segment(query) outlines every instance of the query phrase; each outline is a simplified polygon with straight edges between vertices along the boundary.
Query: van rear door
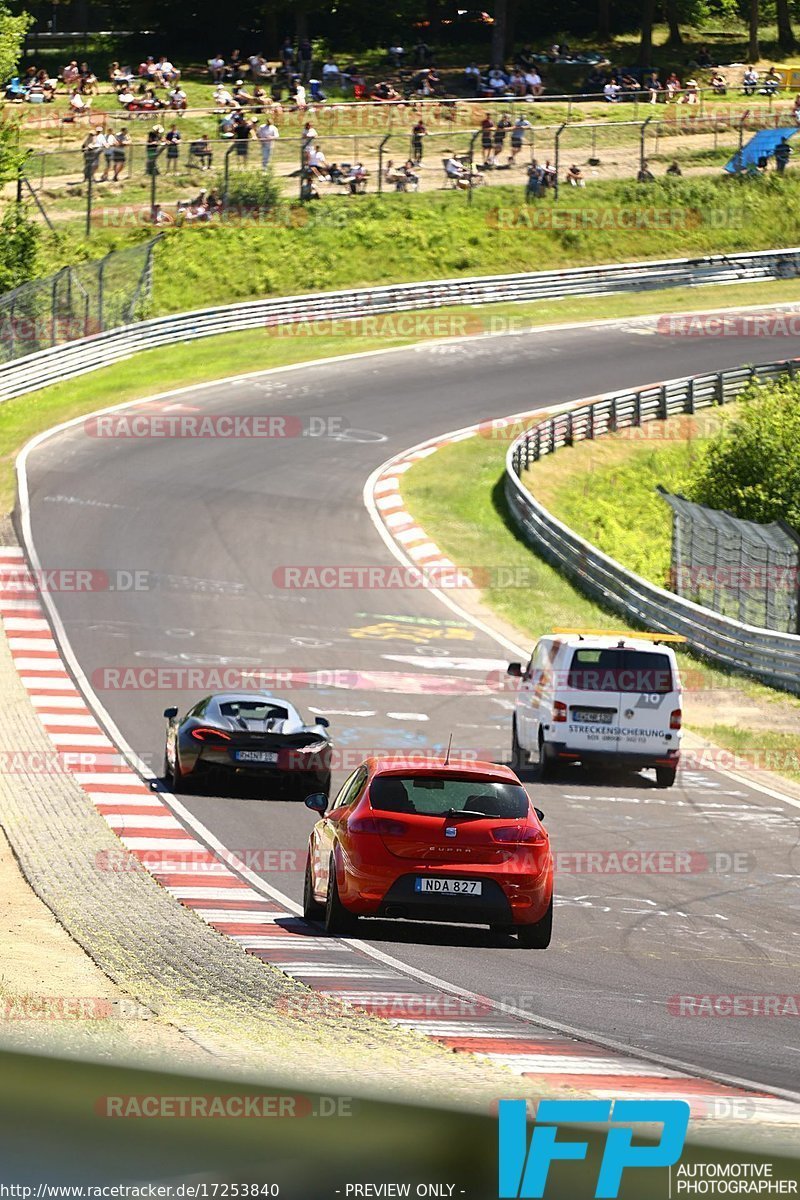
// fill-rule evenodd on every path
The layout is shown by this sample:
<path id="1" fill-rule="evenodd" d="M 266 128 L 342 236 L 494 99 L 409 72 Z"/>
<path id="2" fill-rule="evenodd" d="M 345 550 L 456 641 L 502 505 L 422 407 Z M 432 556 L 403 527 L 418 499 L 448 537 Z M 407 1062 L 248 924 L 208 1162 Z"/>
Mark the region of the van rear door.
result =
<path id="1" fill-rule="evenodd" d="M 659 649 L 624 647 L 618 649 L 617 681 L 620 699 L 619 732 L 619 753 L 663 757 L 669 749 L 677 749 L 679 738 L 679 717 L 673 729 L 673 716 L 681 707 L 679 685 L 673 657 L 669 652 Z"/>
<path id="2" fill-rule="evenodd" d="M 555 740 L 562 741 L 559 729 L 565 729 L 564 740 L 568 751 L 578 756 L 582 750 L 615 755 L 618 750 L 620 695 L 617 684 L 617 648 L 595 648 L 579 645 L 572 650 L 565 679 L 559 681 L 554 694 L 566 705 L 566 726 L 553 722 Z"/>

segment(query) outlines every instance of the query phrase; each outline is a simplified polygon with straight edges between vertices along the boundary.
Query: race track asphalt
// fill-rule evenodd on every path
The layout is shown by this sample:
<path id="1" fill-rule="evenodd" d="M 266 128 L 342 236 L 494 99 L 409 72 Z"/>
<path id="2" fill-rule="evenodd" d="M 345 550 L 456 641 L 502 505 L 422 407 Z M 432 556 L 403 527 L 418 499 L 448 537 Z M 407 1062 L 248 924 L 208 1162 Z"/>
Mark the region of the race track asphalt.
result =
<path id="1" fill-rule="evenodd" d="M 455 618 L 433 595 L 415 589 L 298 591 L 277 586 L 274 572 L 286 564 L 395 565 L 361 501 L 365 479 L 386 458 L 426 438 L 486 419 L 609 390 L 798 353 L 793 339 L 666 338 L 646 322 L 437 344 L 215 385 L 151 406 L 158 411 L 248 415 L 269 413 L 328 419 L 325 435 L 264 439 L 112 439 L 89 436 L 81 424 L 46 440 L 28 458 L 33 539 L 43 566 L 148 572 L 148 589 L 52 596 L 78 660 L 89 679 L 103 668 L 229 666 L 390 673 L 374 686 L 296 690 L 291 698 L 328 716 L 338 749 L 354 760 L 368 751 L 442 747 L 452 732 L 455 745 L 509 760 L 510 700 L 502 695 L 448 694 L 448 681 L 480 681 L 509 656 L 491 637 Z M 790 993 L 796 990 L 798 809 L 712 772 L 684 773 L 675 789 L 660 792 L 647 777 L 597 777 L 575 770 L 550 786 L 531 785 L 558 851 L 657 849 L 749 854 L 748 871 L 671 875 L 559 874 L 553 947 L 545 953 L 521 950 L 482 929 L 392 922 L 367 922 L 362 936 L 403 962 L 459 985 L 597 1035 L 773 1087 L 795 1088 L 800 1068 L 800 1042 L 788 1018 L 707 1019 L 674 1015 L 669 998 L 681 995 Z M 281 861 L 253 859 L 273 886 L 299 900 L 310 814 L 302 805 L 240 797 L 188 796 L 184 802 L 227 847 L 241 851 L 297 851 Z M 197 690 L 162 691 L 98 686 L 96 693 L 133 748 L 158 770 L 163 748 L 162 708 L 197 698 Z M 160 380 L 142 377 L 142 394 L 157 392 Z"/>

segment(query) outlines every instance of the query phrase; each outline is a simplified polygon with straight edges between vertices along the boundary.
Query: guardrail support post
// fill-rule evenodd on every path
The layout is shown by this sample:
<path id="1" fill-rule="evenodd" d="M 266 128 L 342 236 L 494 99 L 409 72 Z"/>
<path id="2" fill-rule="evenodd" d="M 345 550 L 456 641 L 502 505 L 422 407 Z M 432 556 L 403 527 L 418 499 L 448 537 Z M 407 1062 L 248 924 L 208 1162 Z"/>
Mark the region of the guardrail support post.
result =
<path id="1" fill-rule="evenodd" d="M 617 399 L 616 395 L 612 397 L 609 413 L 609 422 L 608 426 L 609 432 L 617 432 Z"/>
<path id="2" fill-rule="evenodd" d="M 641 425 L 641 393 L 637 391 L 634 394 L 634 407 L 632 423 L 633 426 L 638 427 Z"/>
<path id="3" fill-rule="evenodd" d="M 686 412 L 692 416 L 695 412 L 696 408 L 695 401 L 695 382 L 694 378 L 690 378 L 687 392 L 686 403 Z"/>
<path id="4" fill-rule="evenodd" d="M 587 421 L 586 438 L 592 440 L 595 438 L 595 409 L 593 404 L 588 406 L 587 415 Z"/>

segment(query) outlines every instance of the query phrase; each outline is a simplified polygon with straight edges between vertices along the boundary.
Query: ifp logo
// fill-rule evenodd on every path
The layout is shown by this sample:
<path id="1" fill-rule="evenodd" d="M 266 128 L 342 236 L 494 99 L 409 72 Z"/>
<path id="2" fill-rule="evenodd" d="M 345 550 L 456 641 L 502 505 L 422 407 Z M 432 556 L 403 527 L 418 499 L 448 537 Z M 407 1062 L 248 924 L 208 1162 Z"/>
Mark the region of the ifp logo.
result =
<path id="1" fill-rule="evenodd" d="M 588 1143 L 583 1141 L 557 1141 L 558 1125 L 566 1123 L 610 1124 L 594 1195 L 597 1200 L 612 1200 L 617 1197 L 625 1168 L 669 1167 L 679 1159 L 687 1133 L 690 1111 L 688 1102 L 672 1100 L 542 1100 L 538 1103 L 535 1123 L 529 1147 L 527 1137 L 527 1106 L 524 1100 L 501 1100 L 498 1105 L 499 1125 L 499 1200 L 538 1200 L 543 1197 L 551 1163 L 560 1160 L 581 1160 L 587 1157 Z M 661 1137 L 656 1145 L 632 1146 L 633 1124 L 652 1123 L 661 1125 Z"/>

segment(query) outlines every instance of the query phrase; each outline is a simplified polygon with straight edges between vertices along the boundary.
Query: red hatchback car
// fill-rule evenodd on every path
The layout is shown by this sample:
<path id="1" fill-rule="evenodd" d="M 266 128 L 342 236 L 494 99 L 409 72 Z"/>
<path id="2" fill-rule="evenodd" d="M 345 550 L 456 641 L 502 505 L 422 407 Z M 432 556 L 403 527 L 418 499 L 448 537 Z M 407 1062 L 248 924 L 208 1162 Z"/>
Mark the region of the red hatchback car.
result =
<path id="1" fill-rule="evenodd" d="M 509 768 L 485 762 L 438 762 L 374 757 L 364 762 L 347 780 L 328 809 L 324 794 L 309 795 L 305 805 L 322 815 L 310 834 L 304 891 L 304 915 L 308 920 L 323 919 L 329 934 L 353 935 L 360 915 L 489 925 L 496 932 L 516 933 L 521 946 L 546 949 L 551 939 L 553 900 L 553 864 L 548 835 L 522 784 Z"/>

